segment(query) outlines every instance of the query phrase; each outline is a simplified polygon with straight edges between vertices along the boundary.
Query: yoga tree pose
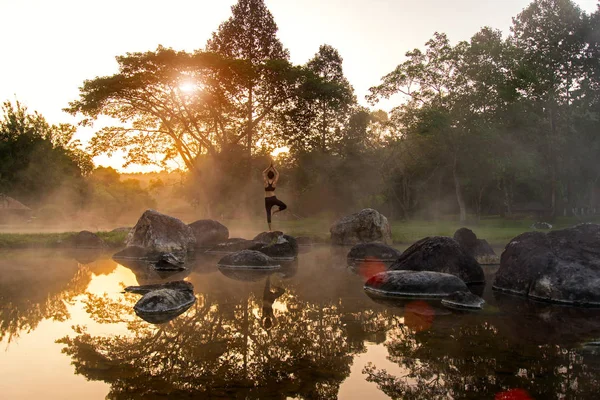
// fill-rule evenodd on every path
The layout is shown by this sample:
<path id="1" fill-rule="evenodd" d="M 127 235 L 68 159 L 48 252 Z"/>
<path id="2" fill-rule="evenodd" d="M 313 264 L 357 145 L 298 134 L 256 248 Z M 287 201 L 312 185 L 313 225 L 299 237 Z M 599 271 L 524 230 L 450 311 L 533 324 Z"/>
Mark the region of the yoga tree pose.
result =
<path id="1" fill-rule="evenodd" d="M 267 215 L 267 219 L 269 230 L 271 232 L 271 217 L 272 215 L 271 210 L 273 206 L 277 205 L 278 209 L 272 212 L 274 214 L 284 210 L 287 208 L 286 204 L 281 201 L 277 199 L 274 192 L 279 178 L 279 173 L 271 162 L 269 167 L 263 171 L 263 175 L 265 194 L 265 206 Z"/>

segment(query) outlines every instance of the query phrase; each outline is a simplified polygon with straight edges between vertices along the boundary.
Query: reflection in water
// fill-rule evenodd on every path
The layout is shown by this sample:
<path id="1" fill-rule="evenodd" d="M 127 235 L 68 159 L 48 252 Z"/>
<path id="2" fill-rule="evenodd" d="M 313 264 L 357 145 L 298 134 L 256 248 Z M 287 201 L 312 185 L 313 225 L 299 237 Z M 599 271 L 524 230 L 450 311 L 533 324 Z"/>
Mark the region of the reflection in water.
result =
<path id="1" fill-rule="evenodd" d="M 440 308 L 437 303 L 412 300 L 403 304 L 375 303 L 363 291 L 364 278 L 346 269 L 346 251 L 320 246 L 283 270 L 259 279 L 225 275 L 216 268 L 216 259 L 198 257 L 183 275 L 193 286 L 198 299 L 186 312 L 165 324 L 153 325 L 137 317 L 132 309 L 139 296 L 122 292 L 122 266 L 102 258 L 83 266 L 66 255 L 53 253 L 0 256 L 1 334 L 5 342 L 36 329 L 42 320 L 54 318 L 73 330 L 53 336 L 78 375 L 91 381 L 106 382 L 110 399 L 142 399 L 168 396 L 195 398 L 271 398 L 336 399 L 343 385 L 354 385 L 350 391 L 374 399 L 376 395 L 407 399 L 498 398 L 519 394 L 535 398 L 594 398 L 599 388 L 600 355 L 583 350 L 579 344 L 600 337 L 600 312 L 533 303 L 484 291 L 487 304 L 479 313 L 456 313 Z M 130 266 L 139 284 L 168 282 L 182 276 L 161 277 L 142 266 Z M 379 353 L 361 373 L 350 377 L 353 360 Z M 43 377 L 26 375 L 22 381 L 61 382 L 61 376 Z M 111 278 L 110 289 L 103 289 L 97 282 Z M 398 368 L 382 370 L 390 362 Z M 488 283 L 494 270 L 486 269 Z M 131 272 L 128 284 L 135 284 Z M 381 350 L 366 353 L 368 347 Z"/>
<path id="2" fill-rule="evenodd" d="M 276 287 L 273 289 L 271 289 L 271 277 L 269 276 L 266 280 L 264 289 L 263 294 L 262 317 L 262 324 L 265 330 L 270 330 L 273 325 L 276 324 L 276 319 L 273 312 L 273 304 L 281 295 L 285 293 L 284 289 L 280 287 Z"/>

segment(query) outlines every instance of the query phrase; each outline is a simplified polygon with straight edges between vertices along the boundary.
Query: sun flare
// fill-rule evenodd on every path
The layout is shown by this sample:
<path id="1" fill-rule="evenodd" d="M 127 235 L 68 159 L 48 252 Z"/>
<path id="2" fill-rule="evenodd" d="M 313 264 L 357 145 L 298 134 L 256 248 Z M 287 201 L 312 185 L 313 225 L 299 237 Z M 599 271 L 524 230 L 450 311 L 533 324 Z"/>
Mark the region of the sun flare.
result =
<path id="1" fill-rule="evenodd" d="M 192 82 L 183 82 L 178 86 L 181 91 L 186 93 L 190 93 L 196 90 L 197 89 L 197 85 Z"/>

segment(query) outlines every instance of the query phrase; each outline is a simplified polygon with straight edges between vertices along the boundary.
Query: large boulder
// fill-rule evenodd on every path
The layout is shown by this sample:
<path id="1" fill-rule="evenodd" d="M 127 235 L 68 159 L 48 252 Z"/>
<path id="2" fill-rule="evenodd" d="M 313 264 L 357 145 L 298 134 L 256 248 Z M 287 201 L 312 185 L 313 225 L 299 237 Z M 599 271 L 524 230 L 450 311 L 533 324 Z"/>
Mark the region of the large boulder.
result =
<path id="1" fill-rule="evenodd" d="M 277 231 L 271 232 L 264 232 L 256 236 L 253 240 L 256 243 L 248 249 L 252 250 L 259 251 L 276 260 L 292 260 L 296 258 L 298 254 L 298 245 L 295 238 L 291 236 L 283 234 L 283 232 Z"/>
<path id="2" fill-rule="evenodd" d="M 187 225 L 191 228 L 196 239 L 196 248 L 211 247 L 228 240 L 229 236 L 229 229 L 217 221 L 207 219 L 205 220 L 199 220 Z"/>
<path id="3" fill-rule="evenodd" d="M 153 290 L 147 293 L 135 304 L 134 309 L 137 315 L 141 318 L 152 323 L 163 323 L 171 320 L 185 311 L 197 300 L 191 290 L 180 290 L 165 288 L 161 289 Z"/>
<path id="4" fill-rule="evenodd" d="M 445 297 L 457 291 L 468 291 L 466 284 L 460 279 L 454 275 L 429 271 L 386 271 L 377 274 L 368 279 L 364 286 L 364 290 L 370 295 L 385 297 L 405 297 L 438 298 Z"/>
<path id="5" fill-rule="evenodd" d="M 227 254 L 234 253 L 239 251 L 246 250 L 250 248 L 256 244 L 254 241 L 241 238 L 231 238 L 226 241 L 218 244 L 206 251 L 210 254 Z"/>
<path id="6" fill-rule="evenodd" d="M 332 244 L 345 245 L 354 245 L 360 243 L 374 242 L 378 241 L 387 244 L 392 243 L 390 226 L 386 217 L 373 209 L 367 208 L 357 213 L 346 216 L 335 222 L 330 228 L 331 240 Z"/>
<path id="7" fill-rule="evenodd" d="M 84 230 L 72 236 L 65 240 L 64 245 L 67 247 L 78 248 L 95 249 L 99 249 L 107 247 L 105 243 L 98 235 L 89 231 Z"/>
<path id="8" fill-rule="evenodd" d="M 453 237 L 461 246 L 467 253 L 474 257 L 494 256 L 496 255 L 493 249 L 485 239 L 478 239 L 476 235 L 472 230 L 463 227 L 459 229 L 455 232 Z"/>
<path id="9" fill-rule="evenodd" d="M 195 246 L 196 240 L 194 235 L 192 229 L 180 220 L 160 213 L 154 210 L 146 210 L 130 232 L 130 237 L 127 242 L 127 246 L 136 246 L 141 247 L 150 252 L 162 253 L 183 252 L 191 251 Z"/>
<path id="10" fill-rule="evenodd" d="M 483 270 L 474 258 L 470 255 L 452 238 L 439 236 L 435 236 L 422 239 L 415 243 L 402 253 L 402 255 L 390 266 L 390 270 L 432 271 L 451 274 L 457 276 L 463 281 L 468 284 L 485 283 L 485 278 Z"/>
<path id="11" fill-rule="evenodd" d="M 496 274 L 493 289 L 529 297 L 539 300 L 573 305 L 592 306 L 600 306 L 600 224 L 581 224 L 571 228 L 553 231 L 547 234 L 540 232 L 527 232 L 516 237 L 509 242 L 501 256 L 501 264 Z"/>
<path id="12" fill-rule="evenodd" d="M 261 252 L 252 250 L 243 250 L 238 252 L 226 255 L 218 261 L 218 266 L 221 267 L 245 268 L 254 269 L 276 269 L 280 268 L 280 264 L 278 263 L 270 257 Z"/>

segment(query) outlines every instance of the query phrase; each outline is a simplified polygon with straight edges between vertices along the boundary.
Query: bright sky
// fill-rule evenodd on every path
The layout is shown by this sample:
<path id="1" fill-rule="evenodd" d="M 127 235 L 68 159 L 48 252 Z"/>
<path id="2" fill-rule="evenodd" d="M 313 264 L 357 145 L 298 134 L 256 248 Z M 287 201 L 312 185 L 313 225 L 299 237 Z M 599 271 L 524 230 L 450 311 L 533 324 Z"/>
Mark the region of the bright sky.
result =
<path id="1" fill-rule="evenodd" d="M 230 16 L 230 8 L 238 0 L 102 0 L 0 0 L 0 40 L 2 55 L 0 66 L 0 101 L 18 99 L 32 111 L 37 110 L 52 123 L 67 122 L 74 123 L 78 121 L 61 110 L 77 97 L 79 87 L 85 79 L 117 73 L 115 56 L 130 52 L 153 50 L 159 45 L 190 51 L 203 47 L 213 31 Z M 435 31 L 445 32 L 452 42 L 467 40 L 483 26 L 498 28 L 507 34 L 513 17 L 529 4 L 529 0 L 264 0 L 279 26 L 279 38 L 289 50 L 294 63 L 303 64 L 313 57 L 321 44 L 328 44 L 338 49 L 344 60 L 345 73 L 362 104 L 369 87 L 378 84 L 380 79 L 402 61 L 406 52 L 416 47 L 422 47 Z M 594 12 L 599 0 L 574 0 L 584 11 Z M 123 160 L 116 158 L 98 157 L 95 163 L 119 168 Z M 84 144 L 93 134 L 93 130 L 81 130 L 77 133 Z M 127 171 L 143 171 L 138 167 L 130 167 Z M 382 108 L 389 109 L 392 105 L 383 103 Z"/>

